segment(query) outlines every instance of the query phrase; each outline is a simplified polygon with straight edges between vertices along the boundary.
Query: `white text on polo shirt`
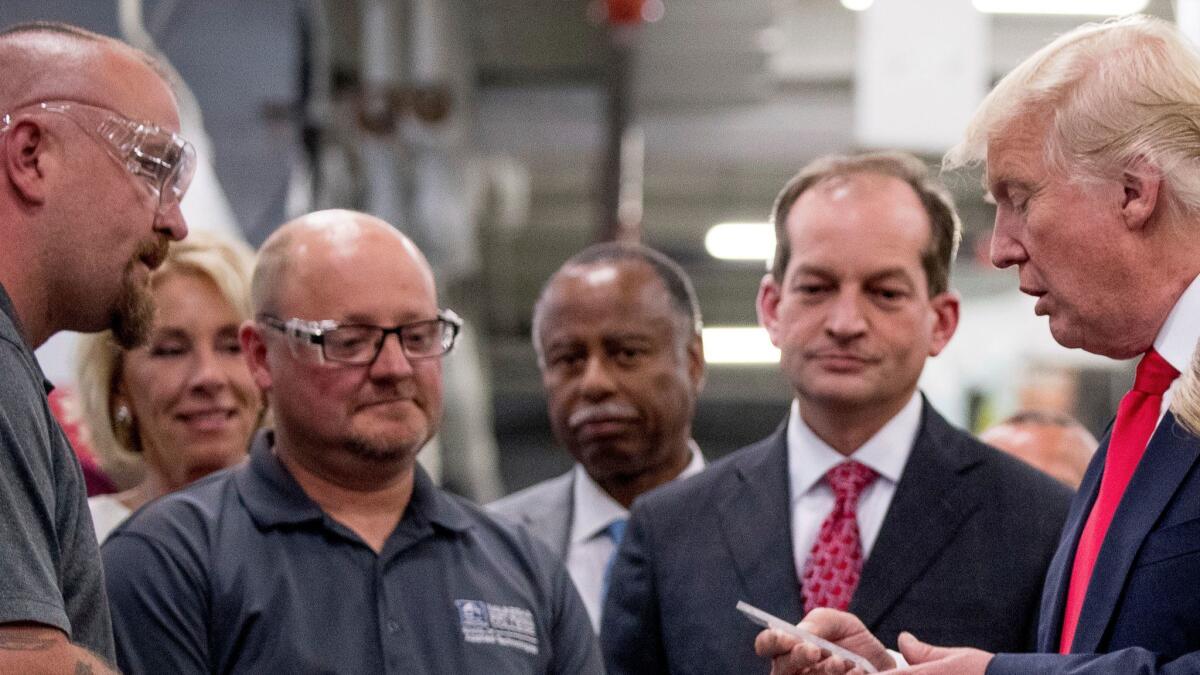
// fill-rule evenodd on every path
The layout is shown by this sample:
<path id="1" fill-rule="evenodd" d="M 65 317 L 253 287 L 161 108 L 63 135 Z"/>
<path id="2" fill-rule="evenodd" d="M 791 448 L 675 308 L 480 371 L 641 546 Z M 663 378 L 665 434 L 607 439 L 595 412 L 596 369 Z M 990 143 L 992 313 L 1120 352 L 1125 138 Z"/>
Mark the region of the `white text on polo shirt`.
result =
<path id="1" fill-rule="evenodd" d="M 537 632 L 532 612 L 524 608 L 492 604 L 477 600 L 458 599 L 454 601 L 457 606 L 465 642 L 483 644 L 495 644 L 519 649 L 533 655 L 538 655 L 538 643 Z"/>

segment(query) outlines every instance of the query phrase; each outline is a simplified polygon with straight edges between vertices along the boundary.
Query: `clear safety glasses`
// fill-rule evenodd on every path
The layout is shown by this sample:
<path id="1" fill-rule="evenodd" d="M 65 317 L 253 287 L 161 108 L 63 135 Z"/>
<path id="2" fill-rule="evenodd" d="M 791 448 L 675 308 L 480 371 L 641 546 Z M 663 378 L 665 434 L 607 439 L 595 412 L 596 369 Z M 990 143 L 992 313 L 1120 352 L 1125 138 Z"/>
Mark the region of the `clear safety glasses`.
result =
<path id="1" fill-rule="evenodd" d="M 71 101 L 46 101 L 21 107 L 0 116 L 0 135 L 10 130 L 19 116 L 32 113 L 47 112 L 63 115 L 97 139 L 110 155 L 131 174 L 141 178 L 158 201 L 157 214 L 164 214 L 179 204 L 187 190 L 196 168 L 196 154 L 193 146 L 178 135 L 152 124 L 128 119 L 113 111 L 104 108 Z"/>
<path id="2" fill-rule="evenodd" d="M 452 348 L 464 322 L 451 310 L 445 309 L 438 312 L 437 318 L 388 327 L 358 324 L 340 324 L 331 320 L 311 321 L 295 318 L 285 320 L 265 314 L 258 317 L 259 322 L 286 335 L 296 342 L 317 348 L 323 360 L 356 365 L 367 365 L 375 361 L 388 334 L 396 334 L 405 357 L 412 359 L 424 359 L 442 356 Z"/>

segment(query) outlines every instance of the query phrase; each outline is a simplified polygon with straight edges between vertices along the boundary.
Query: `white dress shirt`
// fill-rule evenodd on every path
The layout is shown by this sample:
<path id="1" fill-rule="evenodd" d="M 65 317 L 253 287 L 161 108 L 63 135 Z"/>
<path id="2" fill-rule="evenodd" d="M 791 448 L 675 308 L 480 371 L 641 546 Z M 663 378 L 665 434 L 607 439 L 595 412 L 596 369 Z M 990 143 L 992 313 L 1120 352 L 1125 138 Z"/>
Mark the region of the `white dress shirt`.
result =
<path id="1" fill-rule="evenodd" d="M 836 500 L 832 488 L 822 479 L 827 471 L 847 459 L 852 459 L 874 470 L 879 475 L 859 496 L 857 516 L 864 561 L 869 556 L 913 446 L 919 428 L 922 408 L 922 397 L 915 391 L 909 403 L 873 436 L 847 458 L 816 436 L 801 418 L 798 401 L 793 401 L 787 431 L 789 485 L 792 513 L 793 552 L 797 578 L 802 578 L 803 570 L 821 525 L 832 510 Z"/>
<path id="2" fill-rule="evenodd" d="M 1154 342 L 1154 348 L 1169 364 L 1181 373 L 1186 372 L 1189 367 L 1200 336 L 1200 276 L 1198 276 L 1182 294 L 1169 314 Z M 1175 389 L 1183 378 L 1177 378 L 1164 395 L 1159 421 L 1170 405 Z"/>
<path id="3" fill-rule="evenodd" d="M 595 631 L 600 631 L 601 595 L 605 571 L 610 558 L 615 552 L 614 543 L 606 533 L 608 526 L 615 521 L 629 518 L 629 512 L 602 489 L 586 472 L 580 464 L 575 465 L 573 490 L 573 514 L 566 563 L 569 574 L 581 596 Z M 690 462 L 674 480 L 679 480 L 700 472 L 706 464 L 698 448 L 693 441 L 690 445 L 692 456 Z"/>

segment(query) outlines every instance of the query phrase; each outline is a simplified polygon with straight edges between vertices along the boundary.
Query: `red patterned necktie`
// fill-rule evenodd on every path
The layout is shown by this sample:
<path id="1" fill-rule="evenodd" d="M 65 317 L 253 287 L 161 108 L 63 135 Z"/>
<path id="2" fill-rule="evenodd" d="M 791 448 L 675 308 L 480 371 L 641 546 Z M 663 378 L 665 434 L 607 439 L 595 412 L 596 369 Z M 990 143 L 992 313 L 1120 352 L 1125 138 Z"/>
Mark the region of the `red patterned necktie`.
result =
<path id="1" fill-rule="evenodd" d="M 1070 653 L 1081 611 L 1097 557 L 1116 509 L 1156 427 L 1164 394 L 1179 373 L 1152 348 L 1144 356 L 1137 367 L 1134 386 L 1121 400 L 1110 438 L 1098 495 L 1086 522 L 1077 545 L 1065 606 L 1059 652 L 1063 654 Z"/>
<path id="2" fill-rule="evenodd" d="M 825 607 L 846 610 L 859 580 L 863 559 L 863 554 L 856 513 L 860 493 L 878 477 L 873 470 L 855 461 L 846 461 L 830 469 L 824 477 L 834 492 L 836 500 L 833 509 L 822 524 L 803 571 L 801 583 L 806 613 L 817 607 Z"/>

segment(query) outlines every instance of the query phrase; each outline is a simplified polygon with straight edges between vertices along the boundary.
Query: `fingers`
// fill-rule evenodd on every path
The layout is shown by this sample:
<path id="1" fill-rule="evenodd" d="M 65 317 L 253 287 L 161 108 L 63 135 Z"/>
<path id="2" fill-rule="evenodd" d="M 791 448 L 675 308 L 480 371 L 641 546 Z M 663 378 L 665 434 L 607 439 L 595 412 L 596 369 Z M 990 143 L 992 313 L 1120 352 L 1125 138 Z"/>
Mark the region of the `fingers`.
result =
<path id="1" fill-rule="evenodd" d="M 778 630 L 768 629 L 760 632 L 755 641 L 755 651 L 758 656 L 805 668 L 809 667 L 821 661 L 829 656 L 827 652 L 812 644 Z"/>
<path id="2" fill-rule="evenodd" d="M 760 631 L 755 641 L 755 650 L 758 656 L 772 659 L 772 675 L 844 675 L 860 672 L 855 669 L 854 664 L 834 656 L 814 645 L 777 630 L 768 630 Z"/>
<path id="3" fill-rule="evenodd" d="M 901 633 L 898 639 L 898 648 L 910 665 L 916 665 L 942 659 L 949 655 L 949 649 L 930 645 L 919 640 L 912 634 L 906 631 Z"/>
<path id="4" fill-rule="evenodd" d="M 854 664 L 835 656 L 831 656 L 811 644 L 803 643 L 793 648 L 788 654 L 773 658 L 771 675 L 865 675 Z"/>
<path id="5" fill-rule="evenodd" d="M 755 639 L 755 651 L 758 656 L 766 658 L 772 658 L 789 653 L 800 641 L 796 638 L 780 631 L 771 629 L 767 629 L 760 632 Z"/>
<path id="6" fill-rule="evenodd" d="M 824 660 L 814 672 L 823 675 L 865 675 L 861 669 L 851 662 L 836 656 L 831 656 Z"/>
<path id="7" fill-rule="evenodd" d="M 849 613 L 827 608 L 815 608 L 804 617 L 799 626 L 823 638 L 836 642 L 845 637 L 852 634 L 866 631 L 865 625 L 854 615 Z"/>

